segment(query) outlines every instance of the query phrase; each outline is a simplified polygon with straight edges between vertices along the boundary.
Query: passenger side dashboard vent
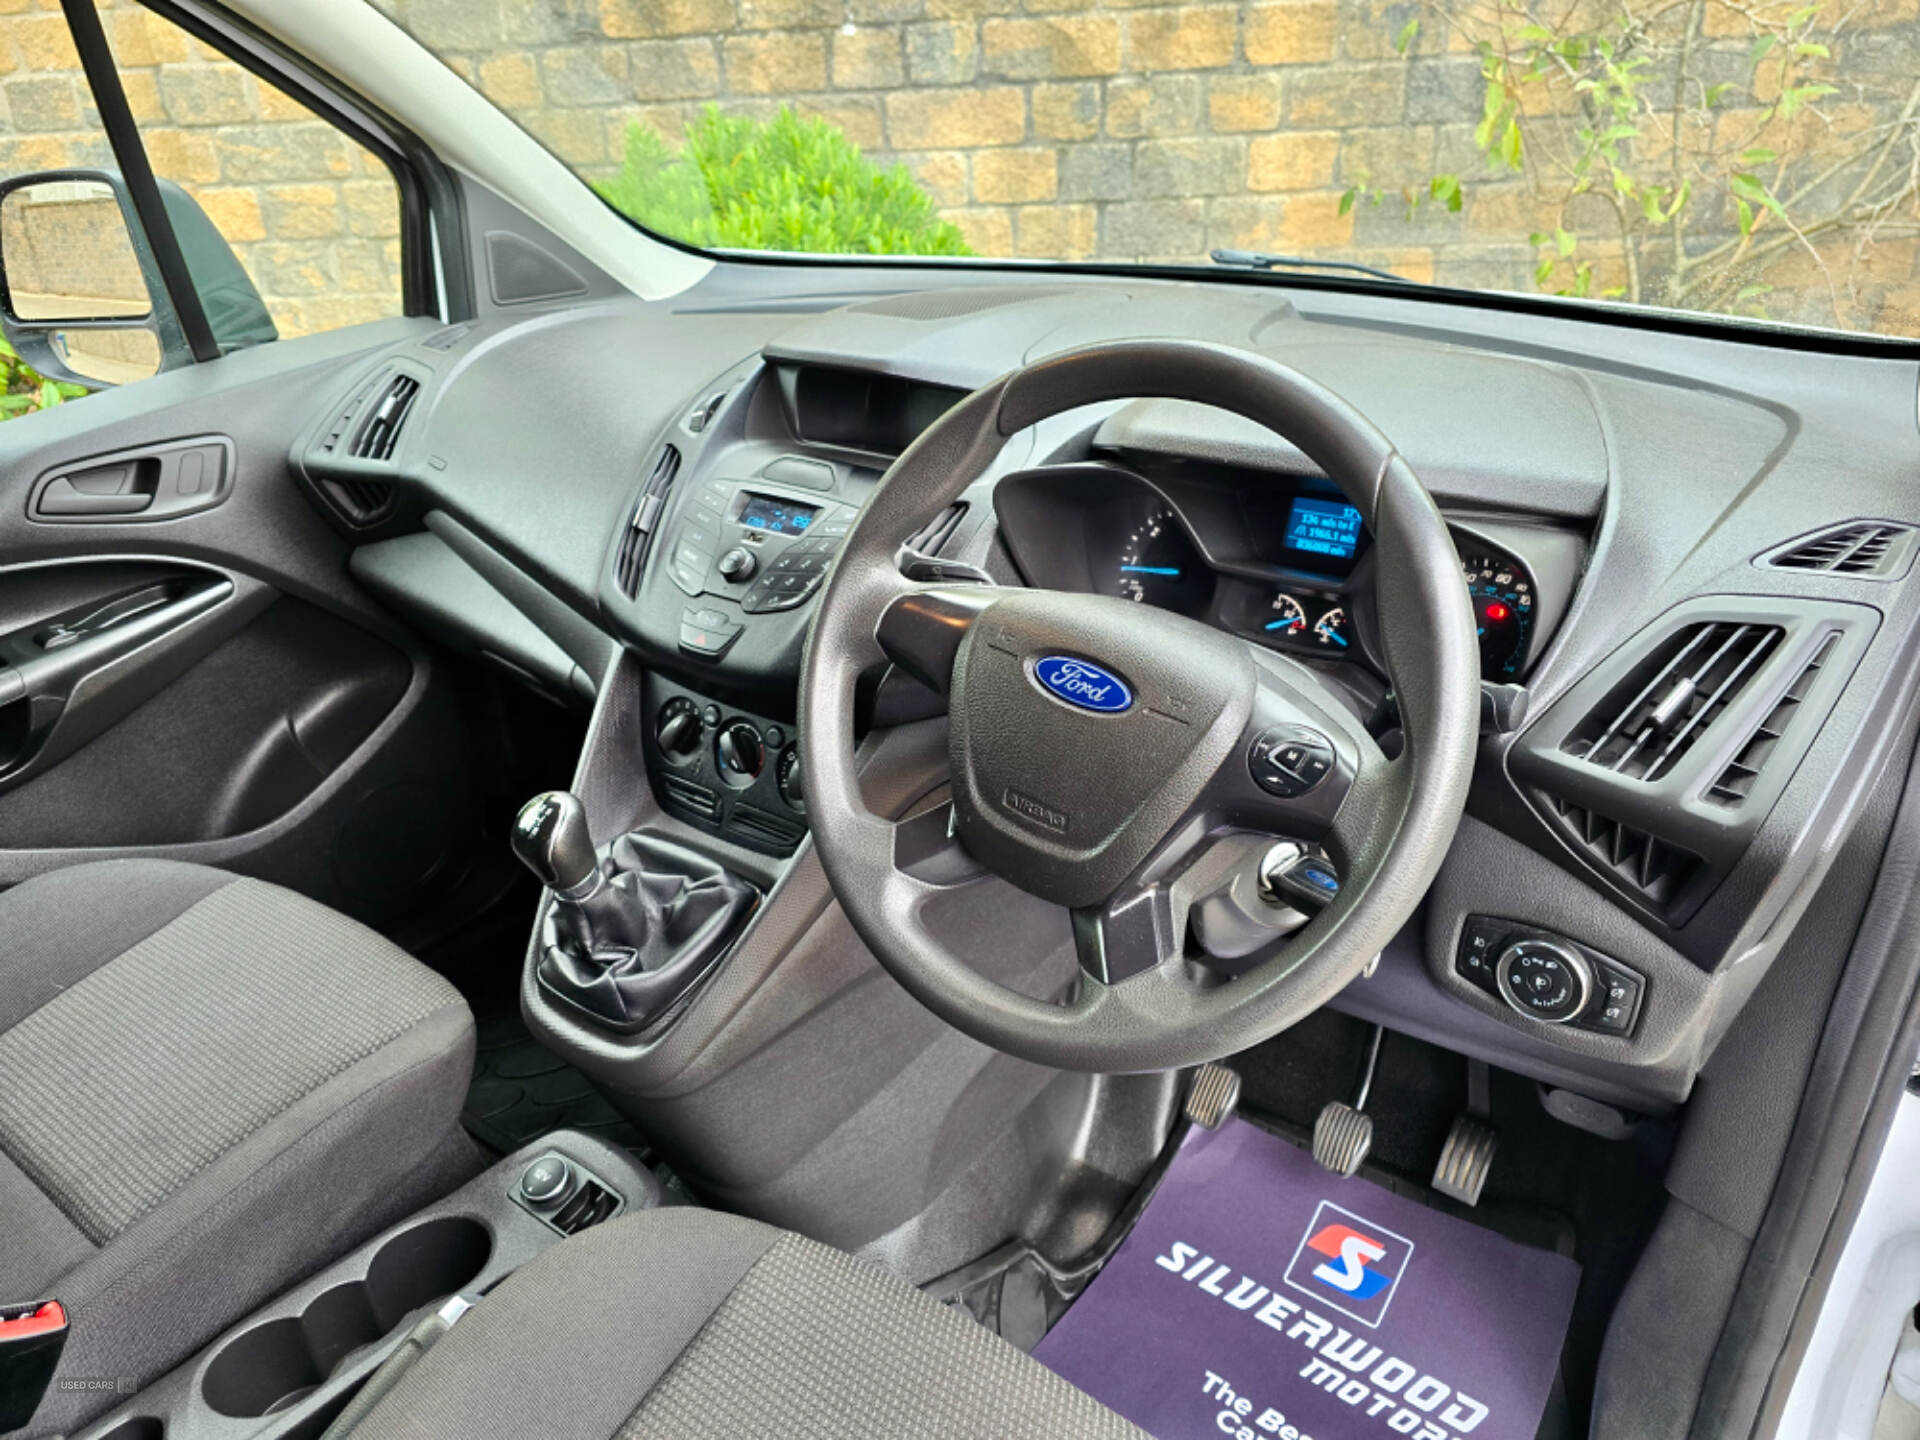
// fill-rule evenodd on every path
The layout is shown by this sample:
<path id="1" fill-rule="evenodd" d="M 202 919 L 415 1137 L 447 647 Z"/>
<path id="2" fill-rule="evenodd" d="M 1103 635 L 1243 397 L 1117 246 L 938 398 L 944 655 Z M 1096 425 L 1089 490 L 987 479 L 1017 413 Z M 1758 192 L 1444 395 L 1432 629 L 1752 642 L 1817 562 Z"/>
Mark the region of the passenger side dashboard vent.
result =
<path id="1" fill-rule="evenodd" d="M 392 486 L 377 481 L 354 479 L 323 479 L 318 482 L 329 498 L 355 526 L 370 526 L 384 520 L 395 509 L 395 498 Z"/>
<path id="2" fill-rule="evenodd" d="M 395 372 L 376 383 L 367 413 L 353 430 L 347 451 L 351 458 L 382 463 L 392 458 L 408 416 L 420 390 L 420 382 L 411 375 Z"/>
<path id="3" fill-rule="evenodd" d="M 1900 579 L 1910 567 L 1914 551 L 1916 528 L 1900 522 L 1864 519 L 1835 526 L 1792 542 L 1762 557 L 1759 563 L 1768 568 L 1814 572 L 1870 580 Z"/>
<path id="4" fill-rule="evenodd" d="M 631 600 L 636 596 L 652 534 L 663 514 L 681 463 L 681 452 L 671 443 L 662 447 L 646 483 L 635 503 L 627 526 L 622 530 L 614 564 L 616 584 L 624 596 Z"/>
<path id="5" fill-rule="evenodd" d="M 1614 773 L 1652 783 L 1671 773 L 1757 673 L 1784 633 L 1778 626 L 1729 622 L 1708 622 L 1687 626 L 1668 638 L 1628 674 L 1561 744 L 1566 753 Z"/>
<path id="6" fill-rule="evenodd" d="M 1544 790 L 1539 797 L 1558 821 L 1561 834 L 1582 853 L 1655 908 L 1665 911 L 1674 905 L 1687 883 L 1703 868 L 1701 858 L 1644 830 L 1611 818 Z"/>

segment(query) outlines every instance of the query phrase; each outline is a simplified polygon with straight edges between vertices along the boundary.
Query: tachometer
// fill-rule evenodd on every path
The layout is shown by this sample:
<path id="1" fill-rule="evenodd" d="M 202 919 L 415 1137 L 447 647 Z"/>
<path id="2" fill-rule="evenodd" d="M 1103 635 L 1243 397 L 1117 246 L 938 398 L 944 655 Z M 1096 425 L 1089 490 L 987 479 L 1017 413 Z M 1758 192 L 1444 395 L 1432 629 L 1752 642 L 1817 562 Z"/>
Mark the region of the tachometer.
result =
<path id="1" fill-rule="evenodd" d="M 1505 682 L 1519 677 L 1527 657 L 1536 603 L 1535 589 L 1530 576 L 1510 558 L 1471 552 L 1463 556 L 1463 570 L 1473 604 L 1479 637 L 1482 677 Z"/>
<path id="2" fill-rule="evenodd" d="M 1205 609 L 1214 588 L 1214 574 L 1205 564 L 1169 506 L 1157 500 L 1147 502 L 1128 525 L 1117 553 L 1112 592 L 1127 600 L 1194 615 Z"/>
<path id="3" fill-rule="evenodd" d="M 1263 622 L 1262 627 L 1265 632 L 1278 638 L 1298 638 L 1304 636 L 1309 628 L 1304 608 L 1299 600 L 1284 591 L 1274 597 L 1271 608 L 1273 614 Z"/>

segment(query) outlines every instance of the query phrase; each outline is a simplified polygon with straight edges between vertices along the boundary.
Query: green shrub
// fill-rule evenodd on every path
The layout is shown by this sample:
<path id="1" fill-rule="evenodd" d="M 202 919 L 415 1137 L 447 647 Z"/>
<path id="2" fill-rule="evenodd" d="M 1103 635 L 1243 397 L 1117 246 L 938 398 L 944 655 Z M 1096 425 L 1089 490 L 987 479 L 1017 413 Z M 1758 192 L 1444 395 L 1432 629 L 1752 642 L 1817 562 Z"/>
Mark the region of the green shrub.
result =
<path id="1" fill-rule="evenodd" d="M 7 341 L 0 339 L 0 421 L 51 407 L 88 393 L 85 387 L 65 382 L 57 382 L 43 378 L 24 361 Z"/>
<path id="2" fill-rule="evenodd" d="M 618 176 L 595 187 L 621 213 L 670 238 L 703 247 L 853 254 L 971 255 L 959 229 L 944 219 L 902 166 L 881 170 L 830 121 L 801 118 L 784 105 L 769 121 L 726 115 L 710 104 L 688 129 L 684 146 L 677 155 L 653 126 L 631 121 L 626 132 L 624 164 Z"/>

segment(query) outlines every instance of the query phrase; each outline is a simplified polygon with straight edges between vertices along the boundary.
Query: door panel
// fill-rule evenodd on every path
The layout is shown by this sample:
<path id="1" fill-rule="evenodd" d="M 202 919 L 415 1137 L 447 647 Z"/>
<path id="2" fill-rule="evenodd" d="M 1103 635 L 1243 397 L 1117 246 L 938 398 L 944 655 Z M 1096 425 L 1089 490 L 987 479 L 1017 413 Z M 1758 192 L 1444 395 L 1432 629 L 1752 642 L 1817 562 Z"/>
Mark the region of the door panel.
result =
<path id="1" fill-rule="evenodd" d="M 57 866 L 110 855 L 149 854 L 213 863 L 287 884 L 377 923 L 395 921 L 463 865 L 471 781 L 463 714 L 432 655 L 373 602 L 348 573 L 348 548 L 291 474 L 288 454 L 320 403 L 366 364 L 370 352 L 431 323 L 394 322 L 267 345 L 0 426 L 0 887 Z M 222 462 L 212 504 L 175 506 L 181 454 L 219 455 Z M 141 509 L 36 510 L 52 479 L 75 475 L 77 493 L 146 501 Z M 123 459 L 124 484 L 108 484 Z"/>

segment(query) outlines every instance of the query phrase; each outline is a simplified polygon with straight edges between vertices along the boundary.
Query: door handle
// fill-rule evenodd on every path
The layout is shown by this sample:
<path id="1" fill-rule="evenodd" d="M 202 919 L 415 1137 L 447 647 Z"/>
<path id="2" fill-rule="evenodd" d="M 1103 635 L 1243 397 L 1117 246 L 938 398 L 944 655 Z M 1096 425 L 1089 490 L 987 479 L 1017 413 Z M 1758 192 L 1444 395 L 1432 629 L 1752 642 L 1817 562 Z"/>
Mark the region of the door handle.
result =
<path id="1" fill-rule="evenodd" d="M 154 501 L 151 493 L 97 492 L 81 489 L 74 478 L 62 476 L 50 482 L 38 497 L 36 512 L 42 515 L 68 517 L 135 514 L 149 508 Z"/>
<path id="2" fill-rule="evenodd" d="M 233 484 L 233 443 L 224 436 L 204 436 L 98 457 L 59 468 L 35 482 L 27 507 L 30 519 L 60 523 L 136 520 L 150 522 L 194 513 L 221 504 Z"/>

